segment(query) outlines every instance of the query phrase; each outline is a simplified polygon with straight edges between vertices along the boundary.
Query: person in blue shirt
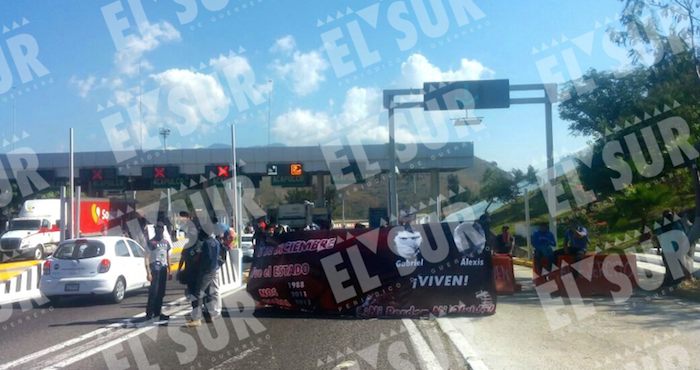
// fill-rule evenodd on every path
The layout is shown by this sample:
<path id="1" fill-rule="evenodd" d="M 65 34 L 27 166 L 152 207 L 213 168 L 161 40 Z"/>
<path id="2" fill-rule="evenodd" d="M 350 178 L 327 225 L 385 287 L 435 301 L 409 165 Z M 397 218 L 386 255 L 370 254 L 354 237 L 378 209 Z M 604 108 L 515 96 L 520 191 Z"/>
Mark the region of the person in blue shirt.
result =
<path id="1" fill-rule="evenodd" d="M 574 262 L 577 262 L 584 258 L 588 248 L 589 241 L 587 229 L 577 221 L 573 221 L 565 234 L 564 241 L 564 254 L 570 255 L 574 257 Z"/>
<path id="2" fill-rule="evenodd" d="M 532 235 L 531 240 L 535 250 L 534 257 L 534 262 L 536 267 L 536 271 L 541 275 L 543 267 L 548 273 L 551 272 L 554 261 L 554 253 L 552 248 L 556 246 L 556 242 L 554 236 L 550 230 L 547 223 L 541 223 L 536 231 Z"/>

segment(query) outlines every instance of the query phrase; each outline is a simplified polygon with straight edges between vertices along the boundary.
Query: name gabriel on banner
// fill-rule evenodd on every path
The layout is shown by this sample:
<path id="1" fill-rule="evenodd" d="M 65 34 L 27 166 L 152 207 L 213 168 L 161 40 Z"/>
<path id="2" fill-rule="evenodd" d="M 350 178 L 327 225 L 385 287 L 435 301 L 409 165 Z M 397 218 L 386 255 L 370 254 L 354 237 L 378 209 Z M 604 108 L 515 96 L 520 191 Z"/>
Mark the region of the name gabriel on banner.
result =
<path id="1" fill-rule="evenodd" d="M 259 302 L 282 309 L 327 314 L 366 317 L 417 317 L 432 314 L 458 314 L 481 315 L 495 313 L 496 299 L 490 253 L 483 230 L 478 223 L 435 223 L 374 229 L 345 229 L 302 231 L 282 234 L 257 245 L 247 288 L 248 292 Z"/>

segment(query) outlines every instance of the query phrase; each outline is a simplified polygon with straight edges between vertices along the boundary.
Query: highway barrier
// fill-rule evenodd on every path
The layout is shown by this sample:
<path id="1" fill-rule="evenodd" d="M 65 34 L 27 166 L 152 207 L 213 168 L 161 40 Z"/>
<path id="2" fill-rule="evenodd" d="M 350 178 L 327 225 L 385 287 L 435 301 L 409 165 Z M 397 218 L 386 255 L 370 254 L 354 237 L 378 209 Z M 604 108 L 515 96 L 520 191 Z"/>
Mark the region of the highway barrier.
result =
<path id="1" fill-rule="evenodd" d="M 533 267 L 533 273 L 536 286 L 549 281 L 555 281 L 559 292 L 562 296 L 579 296 L 583 297 L 598 296 L 606 296 L 611 297 L 624 290 L 637 288 L 639 279 L 638 275 L 636 258 L 634 254 L 593 254 L 589 253 L 579 261 L 575 261 L 573 256 L 565 255 L 558 256 L 555 266 L 547 276 L 539 276 Z"/>
<path id="2" fill-rule="evenodd" d="M 6 280 L 0 282 L 0 304 L 8 304 L 24 300 L 37 298 L 41 296 L 39 289 L 39 283 L 42 272 L 42 266 L 38 261 L 29 267 L 24 267 L 20 273 L 14 274 Z"/>
<path id="3" fill-rule="evenodd" d="M 495 254 L 492 256 L 492 260 L 494 275 L 494 283 L 497 294 L 513 294 L 516 292 L 521 290 L 521 286 L 516 282 L 514 274 L 513 260 L 511 256 L 507 254 Z"/>
<path id="4" fill-rule="evenodd" d="M 223 292 L 231 290 L 240 287 L 242 284 L 242 254 L 239 248 L 234 248 L 228 252 L 228 256 L 225 262 L 221 267 L 219 273 L 220 291 Z"/>

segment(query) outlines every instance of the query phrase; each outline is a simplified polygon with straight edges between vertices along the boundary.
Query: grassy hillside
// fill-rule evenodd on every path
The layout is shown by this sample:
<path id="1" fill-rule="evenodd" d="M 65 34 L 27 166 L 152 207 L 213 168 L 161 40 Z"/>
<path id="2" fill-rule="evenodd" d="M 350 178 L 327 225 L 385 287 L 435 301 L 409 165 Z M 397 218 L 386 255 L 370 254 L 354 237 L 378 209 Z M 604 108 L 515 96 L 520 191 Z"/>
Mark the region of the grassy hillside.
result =
<path id="1" fill-rule="evenodd" d="M 588 228 L 591 241 L 591 248 L 601 248 L 610 247 L 621 249 L 638 244 L 639 234 L 645 226 L 653 229 L 654 222 L 660 219 L 663 211 L 667 209 L 680 213 L 692 210 L 695 202 L 686 169 L 680 169 L 668 176 L 645 183 L 636 185 L 626 191 L 617 192 L 604 199 L 599 199 L 583 208 L 576 209 L 560 214 L 557 218 L 559 236 L 563 234 L 570 219 L 575 216 L 583 219 Z M 516 201 L 494 212 L 492 216 L 493 232 L 499 231 L 502 225 L 516 225 L 525 223 L 524 201 L 522 197 Z M 548 210 L 541 191 L 535 191 L 530 194 L 531 225 L 548 221 Z M 560 201 L 571 197 L 560 197 Z"/>

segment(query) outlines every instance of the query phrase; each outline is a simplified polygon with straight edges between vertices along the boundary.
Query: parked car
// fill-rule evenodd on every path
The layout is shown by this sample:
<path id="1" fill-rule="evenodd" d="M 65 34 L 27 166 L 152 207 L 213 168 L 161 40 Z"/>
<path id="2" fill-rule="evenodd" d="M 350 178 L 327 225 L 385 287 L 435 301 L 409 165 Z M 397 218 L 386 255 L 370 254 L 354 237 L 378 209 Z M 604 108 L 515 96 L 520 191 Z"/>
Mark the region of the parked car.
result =
<path id="1" fill-rule="evenodd" d="M 243 259 L 252 259 L 254 254 L 253 235 L 252 233 L 249 234 L 245 233 L 241 235 L 241 246 L 240 246 Z"/>
<path id="2" fill-rule="evenodd" d="M 59 244 L 55 253 L 44 262 L 40 286 L 40 292 L 50 300 L 54 301 L 63 296 L 76 296 L 99 295 L 108 297 L 112 302 L 117 303 L 123 299 L 126 292 L 142 288 L 148 285 L 147 276 L 144 264 L 144 249 L 132 239 L 114 236 L 102 236 L 96 237 L 67 240 Z"/>

